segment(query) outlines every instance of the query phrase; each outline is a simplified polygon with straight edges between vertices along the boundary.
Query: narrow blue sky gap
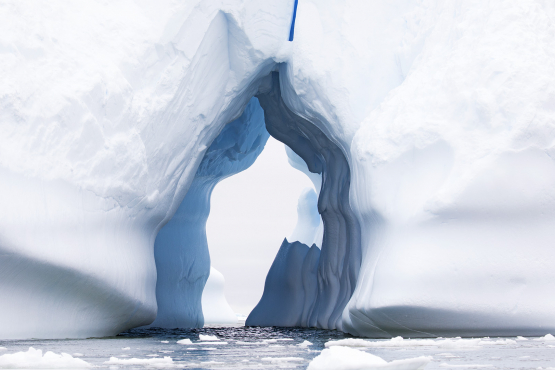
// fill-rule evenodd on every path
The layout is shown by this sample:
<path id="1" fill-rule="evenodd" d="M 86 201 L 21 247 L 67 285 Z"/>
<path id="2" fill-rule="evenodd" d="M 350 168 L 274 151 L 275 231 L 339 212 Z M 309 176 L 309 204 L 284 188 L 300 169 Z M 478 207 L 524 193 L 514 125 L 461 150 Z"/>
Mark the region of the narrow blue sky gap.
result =
<path id="1" fill-rule="evenodd" d="M 294 35 L 294 31 L 296 16 L 297 8 L 298 4 L 298 0 L 295 0 L 291 26 L 290 31 L 289 37 L 289 41 L 293 41 Z"/>

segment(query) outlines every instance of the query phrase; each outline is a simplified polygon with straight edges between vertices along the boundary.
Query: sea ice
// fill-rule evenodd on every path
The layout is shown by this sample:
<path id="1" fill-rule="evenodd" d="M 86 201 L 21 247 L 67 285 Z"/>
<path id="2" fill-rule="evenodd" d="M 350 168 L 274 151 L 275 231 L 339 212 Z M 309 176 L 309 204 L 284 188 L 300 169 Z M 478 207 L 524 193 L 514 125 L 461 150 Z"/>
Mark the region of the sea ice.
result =
<path id="1" fill-rule="evenodd" d="M 184 339 L 179 340 L 175 343 L 179 344 L 186 345 L 194 344 L 193 343 L 190 339 L 186 338 Z"/>
<path id="2" fill-rule="evenodd" d="M 152 368 L 169 368 L 173 367 L 178 364 L 174 363 L 173 358 L 166 356 L 162 358 L 139 359 L 139 358 L 124 359 L 120 359 L 115 357 L 111 357 L 110 360 L 104 362 L 104 364 L 109 365 L 122 365 L 126 366 L 133 365 L 139 365 Z"/>
<path id="3" fill-rule="evenodd" d="M 219 341 L 220 339 L 215 335 L 207 335 L 199 334 L 199 340 L 202 341 Z"/>
<path id="4" fill-rule="evenodd" d="M 400 370 L 410 370 L 423 369 L 433 358 L 423 356 L 416 358 L 392 361 L 388 362 L 377 356 L 358 350 L 346 347 L 337 346 L 329 348 L 323 350 L 320 355 L 314 358 L 310 363 L 307 370 L 368 370 L 377 369 Z"/>
<path id="5" fill-rule="evenodd" d="M 481 346 L 486 345 L 512 345 L 516 344 L 516 341 L 509 339 L 489 340 L 485 338 L 466 339 L 458 338 L 432 339 L 405 339 L 399 336 L 388 340 L 368 340 L 356 338 L 350 338 L 334 341 L 326 342 L 325 347 L 341 346 L 374 348 L 385 347 L 391 348 L 392 347 L 408 347 L 431 346 L 442 348 L 464 348 Z"/>
<path id="6" fill-rule="evenodd" d="M 545 336 L 538 338 L 533 339 L 536 341 L 555 341 L 555 337 L 551 334 L 546 334 Z"/>
<path id="7" fill-rule="evenodd" d="M 75 369 L 90 368 L 92 365 L 82 360 L 65 353 L 58 354 L 48 351 L 43 355 L 42 350 L 38 350 L 31 347 L 27 352 L 18 352 L 11 354 L 0 355 L 0 369 L 53 369 L 64 368 Z"/>
<path id="8" fill-rule="evenodd" d="M 277 363 L 288 362 L 303 362 L 304 360 L 303 358 L 297 357 L 264 357 L 260 359 L 265 362 Z"/>

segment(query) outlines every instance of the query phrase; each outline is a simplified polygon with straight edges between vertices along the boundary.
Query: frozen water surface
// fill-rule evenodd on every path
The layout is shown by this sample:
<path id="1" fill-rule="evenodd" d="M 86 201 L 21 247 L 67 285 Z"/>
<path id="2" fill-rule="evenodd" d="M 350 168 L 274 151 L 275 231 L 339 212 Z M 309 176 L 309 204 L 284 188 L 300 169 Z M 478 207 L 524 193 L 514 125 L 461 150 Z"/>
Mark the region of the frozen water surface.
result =
<path id="1" fill-rule="evenodd" d="M 425 369 L 467 368 L 508 369 L 533 369 L 555 367 L 555 349 L 551 345 L 550 336 L 539 338 L 469 338 L 405 339 L 377 340 L 354 338 L 338 331 L 298 328 L 225 327 L 186 330 L 178 329 L 134 329 L 114 337 L 70 340 L 24 340 L 0 341 L 0 347 L 7 348 L 0 353 L 0 369 L 7 368 L 8 361 L 6 356 L 29 351 L 29 347 L 58 355 L 52 356 L 48 368 L 68 368 L 68 355 L 78 360 L 73 363 L 79 364 L 83 361 L 95 368 L 144 369 L 174 368 L 185 369 L 306 369 L 314 358 L 322 354 L 322 350 L 339 347 L 328 344 L 343 341 L 345 345 L 340 347 L 371 354 L 390 364 L 388 368 L 397 368 L 391 365 L 392 361 L 432 357 Z M 10 360 L 8 368 L 40 368 L 41 361 L 34 364 L 28 361 L 18 364 Z M 225 345 L 212 346 L 194 345 L 203 339 L 215 337 Z M 323 354 L 330 358 L 326 363 L 331 363 L 334 352 L 346 352 L 333 350 Z M 192 346 L 176 343 L 185 339 L 191 340 Z M 315 360 L 310 369 L 321 369 L 320 365 Z M 404 361 L 404 363 L 418 365 L 418 361 Z M 55 362 L 57 357 L 64 363 L 57 366 Z M 374 358 L 374 366 L 384 362 Z M 365 359 L 364 354 L 350 357 Z M 337 366 L 342 366 L 343 361 L 336 361 Z"/>

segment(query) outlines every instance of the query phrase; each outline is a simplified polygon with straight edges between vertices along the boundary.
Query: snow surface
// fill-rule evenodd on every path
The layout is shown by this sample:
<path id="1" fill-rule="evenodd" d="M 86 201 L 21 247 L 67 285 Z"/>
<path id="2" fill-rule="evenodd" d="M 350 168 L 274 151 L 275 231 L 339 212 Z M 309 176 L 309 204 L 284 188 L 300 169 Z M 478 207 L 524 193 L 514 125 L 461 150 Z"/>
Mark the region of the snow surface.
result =
<path id="1" fill-rule="evenodd" d="M 43 355 L 42 350 L 31 347 L 27 352 L 18 352 L 11 354 L 0 355 L 0 369 L 57 369 L 61 368 L 78 369 L 89 368 L 92 366 L 85 361 L 74 357 L 66 353 L 58 354 L 48 351 Z"/>
<path id="2" fill-rule="evenodd" d="M 307 370 L 363 370 L 380 369 L 403 370 L 412 370 L 423 369 L 433 358 L 422 356 L 417 358 L 398 360 L 388 362 L 377 356 L 359 350 L 338 346 L 329 348 L 323 350 L 321 354 L 314 358 L 310 363 Z"/>
<path id="3" fill-rule="evenodd" d="M 255 159 L 264 144 L 246 116 L 261 112 L 252 96 L 258 96 L 269 132 L 303 159 L 311 173 L 322 173 L 318 204 L 324 227 L 320 255 L 308 271 L 297 269 L 296 289 L 281 304 L 292 308 L 281 316 L 263 303 L 254 317 L 257 324 L 272 325 L 278 322 L 344 330 L 357 335 L 389 338 L 399 335 L 414 337 L 508 335 L 536 336 L 555 331 L 555 298 L 551 293 L 555 260 L 555 89 L 555 4 L 536 0 L 498 0 L 451 2 L 432 0 L 305 0 L 298 2 L 293 41 L 288 41 L 295 0 L 131 1 L 31 2 L 8 0 L 0 13 L 0 292 L 0 325 L 2 338 L 57 338 L 113 335 L 128 328 L 151 324 L 164 327 L 194 327 L 203 325 L 201 294 L 211 266 L 204 233 L 211 186 Z M 270 288 L 260 302 L 280 297 L 279 281 L 288 278 L 285 266 L 269 274 Z M 309 291 L 300 294 L 302 281 L 309 281 Z M 296 264 L 302 266 L 305 255 L 297 252 Z M 238 152 L 246 155 L 246 162 L 233 160 Z M 212 145 L 223 145 L 211 154 Z"/>

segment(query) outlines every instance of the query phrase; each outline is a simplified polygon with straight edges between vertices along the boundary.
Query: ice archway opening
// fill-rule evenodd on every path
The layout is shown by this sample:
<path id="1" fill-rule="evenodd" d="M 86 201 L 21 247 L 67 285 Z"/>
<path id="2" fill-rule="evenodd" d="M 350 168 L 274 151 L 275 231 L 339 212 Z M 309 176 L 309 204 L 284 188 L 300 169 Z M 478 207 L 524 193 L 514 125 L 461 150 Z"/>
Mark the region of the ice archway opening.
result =
<path id="1" fill-rule="evenodd" d="M 308 245 L 312 245 L 313 241 L 310 234 L 314 234 L 321 221 L 317 208 L 317 197 L 314 186 L 307 176 L 290 165 L 285 147 L 282 143 L 270 137 L 260 155 L 251 167 L 218 183 L 211 196 L 210 212 L 206 226 L 211 265 L 225 276 L 225 297 L 236 314 L 248 315 L 259 301 L 263 291 L 265 278 L 283 239 L 299 240 Z M 211 275 L 203 292 L 203 311 L 205 324 L 222 323 L 221 318 L 215 317 L 213 308 L 207 297 L 213 279 Z M 297 224 L 299 217 L 306 225 L 301 227 Z M 302 235 L 298 229 L 302 229 L 306 232 Z M 311 224 L 316 222 L 316 228 Z"/>
<path id="2" fill-rule="evenodd" d="M 158 278 L 156 293 L 158 306 L 158 315 L 152 325 L 163 327 L 195 327 L 203 325 L 201 302 L 202 291 L 209 273 L 210 259 L 206 235 L 206 222 L 209 214 L 211 193 L 218 182 L 249 167 L 261 152 L 269 134 L 291 148 L 305 162 L 309 173 L 321 174 L 322 183 L 318 201 L 318 211 L 322 217 L 324 228 L 321 251 L 316 245 L 309 246 L 300 242 L 283 242 L 266 278 L 263 297 L 247 319 L 247 325 L 274 326 L 306 326 L 341 329 L 343 311 L 354 290 L 360 264 L 360 227 L 349 205 L 350 169 L 346 158 L 340 148 L 312 123 L 292 112 L 282 99 L 280 74 L 275 71 L 262 81 L 255 99 L 251 99 L 242 115 L 224 128 L 208 149 L 198 169 L 189 191 L 174 216 L 159 233 L 155 243 L 155 254 Z"/>

